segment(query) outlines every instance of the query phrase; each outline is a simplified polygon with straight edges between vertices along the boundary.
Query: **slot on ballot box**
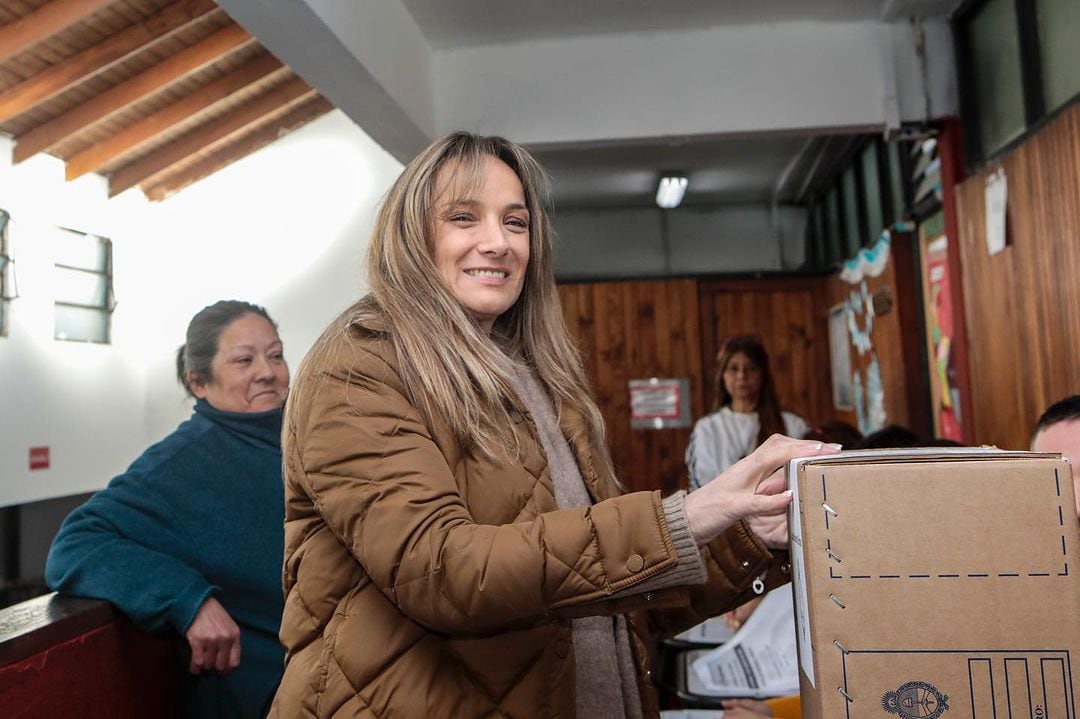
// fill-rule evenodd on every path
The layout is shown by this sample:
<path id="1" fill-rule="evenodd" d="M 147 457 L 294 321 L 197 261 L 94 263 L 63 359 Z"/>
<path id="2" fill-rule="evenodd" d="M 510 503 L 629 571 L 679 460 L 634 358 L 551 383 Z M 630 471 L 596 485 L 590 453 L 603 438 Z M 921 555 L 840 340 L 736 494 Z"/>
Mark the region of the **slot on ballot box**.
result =
<path id="1" fill-rule="evenodd" d="M 1077 719 L 1075 692 L 1080 651 L 1080 564 L 1077 558 L 1078 530 L 1069 464 L 1056 455 L 969 448 L 860 451 L 792 461 L 787 472 L 794 498 L 790 512 L 793 587 L 803 715 L 806 719 L 965 719 L 1053 718 Z"/>

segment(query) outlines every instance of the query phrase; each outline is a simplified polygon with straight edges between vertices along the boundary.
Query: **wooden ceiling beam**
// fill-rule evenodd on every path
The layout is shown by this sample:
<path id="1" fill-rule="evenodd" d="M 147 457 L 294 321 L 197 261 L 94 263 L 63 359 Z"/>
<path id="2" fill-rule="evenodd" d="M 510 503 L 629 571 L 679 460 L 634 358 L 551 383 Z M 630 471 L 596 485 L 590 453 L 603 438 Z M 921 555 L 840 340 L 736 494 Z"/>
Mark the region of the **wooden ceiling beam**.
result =
<path id="1" fill-rule="evenodd" d="M 258 81 L 282 70 L 284 66 L 272 55 L 264 54 L 249 61 L 235 70 L 200 88 L 191 94 L 129 126 L 112 136 L 66 159 L 66 180 L 72 180 L 88 172 L 94 171 L 116 158 L 134 150 L 187 119 L 207 109 Z"/>
<path id="2" fill-rule="evenodd" d="M 14 162 L 18 163 L 39 152 L 47 150 L 72 135 L 198 71 L 217 61 L 253 40 L 249 33 L 235 23 L 231 23 L 215 33 L 138 74 L 112 87 L 90 100 L 30 130 L 16 138 L 13 156 Z"/>
<path id="3" fill-rule="evenodd" d="M 1 92 L 0 97 L 0 123 L 16 116 L 113 66 L 144 47 L 198 21 L 217 8 L 213 0 L 178 0 L 151 17 L 124 29 L 108 37 L 101 42 L 78 53 Z"/>
<path id="4" fill-rule="evenodd" d="M 313 96 L 316 92 L 300 78 L 294 78 L 243 105 L 239 106 L 131 163 L 120 168 L 109 176 L 109 193 L 110 197 L 150 179 L 194 154 L 226 143 L 252 126 L 287 113 L 297 104 Z"/>
<path id="5" fill-rule="evenodd" d="M 211 154 L 173 173 L 166 174 L 152 184 L 143 186 L 146 196 L 153 201 L 159 201 L 243 158 L 332 110 L 334 105 L 320 96 L 314 96 L 280 118 L 264 124 Z"/>
<path id="6" fill-rule="evenodd" d="M 14 55 L 35 45 L 58 33 L 110 4 L 114 0 L 52 0 L 24 17 L 0 27 L 0 62 L 5 61 Z"/>

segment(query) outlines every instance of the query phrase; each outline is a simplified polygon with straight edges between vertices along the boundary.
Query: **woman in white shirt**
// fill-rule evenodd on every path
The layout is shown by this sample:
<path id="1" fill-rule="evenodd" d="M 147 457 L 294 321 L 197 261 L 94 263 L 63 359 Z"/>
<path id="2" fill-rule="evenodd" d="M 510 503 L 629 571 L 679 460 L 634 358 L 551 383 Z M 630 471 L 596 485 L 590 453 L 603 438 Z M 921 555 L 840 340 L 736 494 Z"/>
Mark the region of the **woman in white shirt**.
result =
<path id="1" fill-rule="evenodd" d="M 755 336 L 745 335 L 729 338 L 718 353 L 714 411 L 696 422 L 686 454 L 690 491 L 699 488 L 748 454 L 772 434 L 779 433 L 800 439 L 809 429 L 808 423 L 796 414 L 781 410 L 769 368 L 768 356 L 760 339 Z"/>

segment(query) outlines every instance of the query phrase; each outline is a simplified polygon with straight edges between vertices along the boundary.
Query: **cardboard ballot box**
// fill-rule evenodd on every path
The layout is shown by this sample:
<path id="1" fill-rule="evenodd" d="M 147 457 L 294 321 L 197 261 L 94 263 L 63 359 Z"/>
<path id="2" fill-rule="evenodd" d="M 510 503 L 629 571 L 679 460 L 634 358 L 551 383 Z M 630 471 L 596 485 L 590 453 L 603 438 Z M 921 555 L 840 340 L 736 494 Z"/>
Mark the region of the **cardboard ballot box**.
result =
<path id="1" fill-rule="evenodd" d="M 787 475 L 795 494 L 790 517 L 793 578 L 803 714 L 804 719 L 919 719 L 1010 718 L 1077 719 L 1075 689 L 1080 683 L 1080 544 L 1069 464 L 1054 455 L 975 449 L 925 449 L 850 453 L 791 462 Z"/>

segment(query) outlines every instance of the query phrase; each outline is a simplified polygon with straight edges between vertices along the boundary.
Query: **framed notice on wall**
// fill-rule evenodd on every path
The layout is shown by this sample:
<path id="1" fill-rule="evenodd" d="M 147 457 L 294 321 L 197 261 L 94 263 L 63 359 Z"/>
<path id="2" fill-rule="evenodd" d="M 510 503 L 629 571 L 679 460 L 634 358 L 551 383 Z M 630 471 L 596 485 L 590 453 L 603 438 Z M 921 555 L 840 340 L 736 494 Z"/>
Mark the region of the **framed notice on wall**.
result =
<path id="1" fill-rule="evenodd" d="M 660 429 L 686 427 L 690 425 L 691 417 L 689 386 L 689 378 L 649 378 L 628 380 L 628 388 L 630 401 L 631 427 L 642 429 Z"/>
<path id="2" fill-rule="evenodd" d="M 829 309 L 828 325 L 834 408 L 841 410 L 852 410 L 854 406 L 854 388 L 849 340 L 848 318 L 845 303 L 841 303 Z"/>

